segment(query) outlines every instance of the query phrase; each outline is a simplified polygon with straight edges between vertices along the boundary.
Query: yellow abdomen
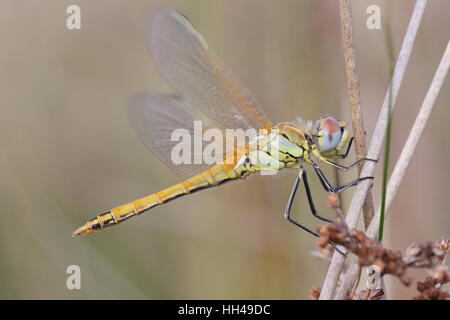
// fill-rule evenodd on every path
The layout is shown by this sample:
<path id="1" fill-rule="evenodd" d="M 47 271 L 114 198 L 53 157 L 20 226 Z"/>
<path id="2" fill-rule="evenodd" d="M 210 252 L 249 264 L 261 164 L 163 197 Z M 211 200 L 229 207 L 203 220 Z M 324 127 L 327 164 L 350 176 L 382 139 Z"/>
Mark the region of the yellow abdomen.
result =
<path id="1" fill-rule="evenodd" d="M 89 220 L 82 226 L 72 233 L 75 235 L 88 235 L 94 232 L 99 231 L 127 220 L 132 217 L 140 214 L 154 207 L 168 202 L 177 198 L 194 192 L 240 178 L 244 178 L 250 173 L 245 166 L 239 166 L 235 168 L 235 164 L 217 164 L 201 173 L 180 183 L 144 197 L 130 202 L 112 209 Z"/>

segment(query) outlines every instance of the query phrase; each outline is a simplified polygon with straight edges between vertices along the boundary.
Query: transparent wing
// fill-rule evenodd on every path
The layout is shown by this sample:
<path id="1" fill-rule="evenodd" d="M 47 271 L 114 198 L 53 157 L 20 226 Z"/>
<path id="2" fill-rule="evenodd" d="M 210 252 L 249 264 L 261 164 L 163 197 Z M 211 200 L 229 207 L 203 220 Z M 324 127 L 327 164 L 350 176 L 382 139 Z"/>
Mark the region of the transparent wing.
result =
<path id="1" fill-rule="evenodd" d="M 205 121 L 205 119 L 201 119 L 202 115 L 187 105 L 178 96 L 155 93 L 148 94 L 144 93 L 139 93 L 130 97 L 128 101 L 128 111 L 130 120 L 142 141 L 152 153 L 156 156 L 180 177 L 185 179 L 205 170 L 213 164 L 204 161 L 203 154 L 210 143 L 205 143 L 197 144 L 201 140 L 205 131 L 213 128 L 224 137 L 224 128 L 212 122 Z M 180 163 L 180 147 L 190 153 L 189 159 L 182 158 L 189 161 Z M 213 154 L 219 161 L 224 158 L 223 148 L 217 148 L 218 152 Z M 201 120 L 201 127 L 199 131 L 199 123 L 194 124 L 194 120 Z M 194 139 L 198 139 L 196 148 Z M 201 161 L 196 161 L 200 164 L 195 164 L 196 159 Z M 185 135 L 190 135 L 189 140 Z M 184 152 L 182 156 L 187 156 Z M 180 134 L 184 135 L 183 139 Z"/>
<path id="2" fill-rule="evenodd" d="M 264 128 L 269 129 L 272 125 L 262 110 L 257 104 L 254 97 L 246 88 L 242 86 L 234 75 L 226 69 L 222 62 L 212 54 L 203 38 L 183 15 L 174 10 L 166 9 L 153 9 L 150 13 L 148 42 L 150 52 L 158 70 L 172 88 L 190 105 L 226 127 L 247 129 L 252 128 Z"/>

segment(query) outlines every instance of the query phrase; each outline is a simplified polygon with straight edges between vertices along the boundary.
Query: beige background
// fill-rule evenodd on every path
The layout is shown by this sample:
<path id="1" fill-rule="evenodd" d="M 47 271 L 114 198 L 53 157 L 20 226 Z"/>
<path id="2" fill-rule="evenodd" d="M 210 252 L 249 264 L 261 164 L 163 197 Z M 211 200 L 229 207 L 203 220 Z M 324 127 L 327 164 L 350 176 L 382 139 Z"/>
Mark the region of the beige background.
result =
<path id="1" fill-rule="evenodd" d="M 288 172 L 275 177 L 255 177 L 183 198 L 110 230 L 84 238 L 71 238 L 71 232 L 94 215 L 177 182 L 177 177 L 147 151 L 129 125 L 125 110 L 125 98 L 137 91 L 168 91 L 147 53 L 144 38 L 144 9 L 153 4 L 176 8 L 185 13 L 205 37 L 213 49 L 253 92 L 274 122 L 293 119 L 297 116 L 313 120 L 327 113 L 349 120 L 337 1 L 324 0 L 296 1 L 205 1 L 120 1 L 116 0 L 74 1 L 82 8 L 82 31 L 70 31 L 65 28 L 66 7 L 75 2 L 56 0 L 24 1 L 2 0 L 0 4 L 0 215 L 0 298 L 180 298 L 262 298 L 289 299 L 306 298 L 310 287 L 322 283 L 328 264 L 308 254 L 315 248 L 315 240 L 286 221 L 283 212 L 296 172 Z M 403 250 L 411 242 L 436 239 L 447 234 L 450 226 L 448 197 L 449 169 L 449 89 L 447 80 L 418 150 L 386 223 L 386 246 Z M 365 25 L 367 5 L 379 4 L 384 20 L 390 20 L 397 54 L 414 1 L 354 1 L 353 7 L 362 98 L 368 135 L 372 132 L 388 83 L 388 59 L 383 30 L 369 31 Z M 400 94 L 394 117 L 392 159 L 398 156 L 449 37 L 450 2 L 443 0 L 429 2 Z M 82 290 L 66 290 L 67 265 L 80 265 L 82 274 Z M 302 191 L 294 210 L 306 224 L 317 227 L 318 221 L 310 216 Z M 388 283 L 390 297 L 407 299 L 415 295 L 414 286 L 406 290 L 394 279 Z M 325 204 L 326 195 L 315 178 L 311 176 L 317 207 L 325 215 L 334 217 Z M 381 176 L 378 170 L 373 193 L 378 204 Z M 353 171 L 341 178 L 347 182 L 357 174 Z M 344 194 L 346 206 L 352 191 Z"/>

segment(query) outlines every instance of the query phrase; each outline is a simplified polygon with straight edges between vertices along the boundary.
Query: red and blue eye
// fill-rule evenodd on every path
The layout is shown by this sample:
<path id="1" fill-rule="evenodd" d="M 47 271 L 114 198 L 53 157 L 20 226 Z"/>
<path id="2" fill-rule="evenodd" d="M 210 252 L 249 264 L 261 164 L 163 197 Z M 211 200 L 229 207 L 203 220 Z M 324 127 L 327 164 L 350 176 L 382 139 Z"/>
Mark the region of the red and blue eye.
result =
<path id="1" fill-rule="evenodd" d="M 322 151 L 330 151 L 336 148 L 341 140 L 343 132 L 342 128 L 337 120 L 331 117 L 326 117 L 321 119 L 321 127 L 320 129 L 321 133 L 321 137 L 319 141 L 319 145 Z"/>

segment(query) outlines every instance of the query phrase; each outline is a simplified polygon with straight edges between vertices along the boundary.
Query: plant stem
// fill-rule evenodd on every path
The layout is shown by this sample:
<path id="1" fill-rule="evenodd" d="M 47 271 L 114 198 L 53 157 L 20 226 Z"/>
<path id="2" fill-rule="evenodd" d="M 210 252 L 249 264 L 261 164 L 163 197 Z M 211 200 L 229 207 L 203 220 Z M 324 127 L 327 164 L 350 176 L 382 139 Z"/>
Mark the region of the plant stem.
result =
<path id="1" fill-rule="evenodd" d="M 355 49 L 355 45 L 352 14 L 351 7 L 351 0 L 340 0 L 341 31 L 342 35 L 345 62 L 349 100 L 351 108 L 352 124 L 355 148 L 356 160 L 365 157 L 367 153 L 363 115 L 360 95 L 359 82 L 359 77 L 357 69 Z M 372 195 L 370 192 L 365 201 L 363 209 L 364 221 L 365 228 L 368 226 L 374 214 L 374 209 Z M 363 166 L 362 162 L 357 165 L 358 173 L 360 174 Z"/>
<path id="2" fill-rule="evenodd" d="M 386 193 L 388 180 L 389 168 L 389 163 L 391 144 L 392 120 L 392 93 L 393 92 L 389 91 L 389 112 L 388 123 L 386 131 L 385 148 L 384 152 L 383 169 L 383 176 L 381 196 L 381 212 L 379 225 L 378 240 L 380 242 L 382 241 L 384 228 L 385 209 L 386 197 Z M 391 29 L 390 28 L 389 20 L 386 19 L 385 30 L 385 35 L 388 53 L 389 69 L 389 79 L 391 80 L 393 75 L 395 64 L 394 52 Z"/>

